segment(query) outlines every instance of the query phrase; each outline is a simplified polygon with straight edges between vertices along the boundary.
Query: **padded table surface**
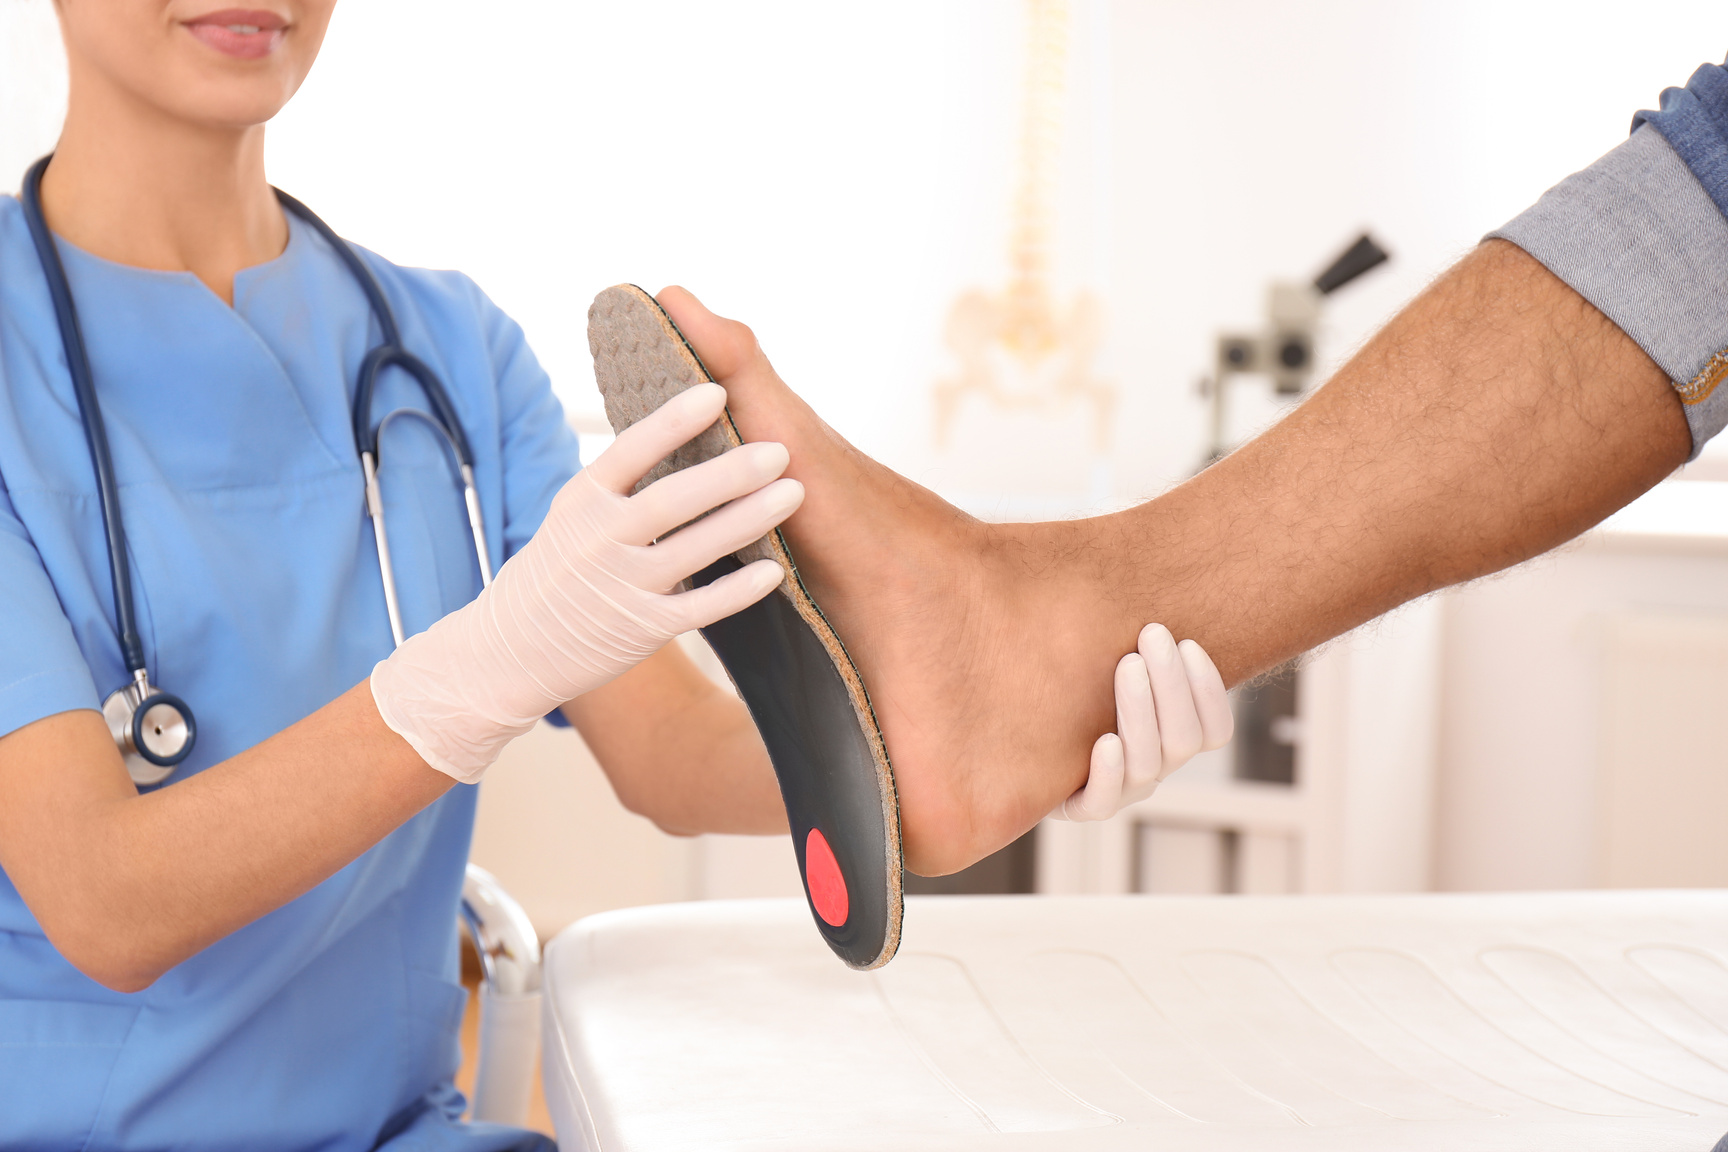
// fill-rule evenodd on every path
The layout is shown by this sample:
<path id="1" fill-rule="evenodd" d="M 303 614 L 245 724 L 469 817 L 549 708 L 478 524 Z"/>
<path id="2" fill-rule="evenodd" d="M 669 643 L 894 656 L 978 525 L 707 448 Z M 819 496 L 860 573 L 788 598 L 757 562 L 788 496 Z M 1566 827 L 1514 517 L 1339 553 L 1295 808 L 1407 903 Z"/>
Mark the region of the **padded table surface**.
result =
<path id="1" fill-rule="evenodd" d="M 658 906 L 591 916 L 562 933 L 546 951 L 546 1090 L 563 1149 L 608 1152 L 697 1149 L 1334 1150 L 1709 1150 L 1728 1123 L 1728 893 L 1696 891 L 1350 897 L 929 897 L 909 899 L 900 956 L 872 974 L 846 970 L 818 939 L 802 901 L 734 901 Z"/>

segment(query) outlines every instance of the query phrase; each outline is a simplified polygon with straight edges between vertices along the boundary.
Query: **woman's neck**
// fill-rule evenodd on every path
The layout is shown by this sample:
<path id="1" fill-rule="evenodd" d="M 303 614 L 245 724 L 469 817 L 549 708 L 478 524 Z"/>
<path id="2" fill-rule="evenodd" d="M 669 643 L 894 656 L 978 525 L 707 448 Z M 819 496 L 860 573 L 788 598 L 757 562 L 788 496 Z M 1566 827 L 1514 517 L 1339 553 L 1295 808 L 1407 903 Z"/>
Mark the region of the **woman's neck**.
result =
<path id="1" fill-rule="evenodd" d="M 232 304 L 234 275 L 241 269 L 278 257 L 288 244 L 288 224 L 264 176 L 262 125 L 235 129 L 187 124 L 97 80 L 74 75 L 65 127 L 41 185 L 44 213 L 51 228 L 68 242 L 108 260 L 149 269 L 192 272 L 227 304 Z"/>

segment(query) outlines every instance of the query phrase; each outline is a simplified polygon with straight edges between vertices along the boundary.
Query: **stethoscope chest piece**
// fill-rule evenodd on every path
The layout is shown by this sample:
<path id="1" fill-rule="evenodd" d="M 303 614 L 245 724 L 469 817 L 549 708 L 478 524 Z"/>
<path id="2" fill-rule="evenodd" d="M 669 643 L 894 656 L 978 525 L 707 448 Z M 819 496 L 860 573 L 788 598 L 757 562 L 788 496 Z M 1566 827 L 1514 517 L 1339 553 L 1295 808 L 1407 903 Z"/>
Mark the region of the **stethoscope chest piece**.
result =
<path id="1" fill-rule="evenodd" d="M 179 697 L 153 689 L 141 672 L 133 682 L 114 692 L 104 701 L 103 715 L 121 753 L 132 781 L 139 786 L 153 786 L 165 780 L 192 750 L 196 736 L 196 722 L 188 706 Z"/>

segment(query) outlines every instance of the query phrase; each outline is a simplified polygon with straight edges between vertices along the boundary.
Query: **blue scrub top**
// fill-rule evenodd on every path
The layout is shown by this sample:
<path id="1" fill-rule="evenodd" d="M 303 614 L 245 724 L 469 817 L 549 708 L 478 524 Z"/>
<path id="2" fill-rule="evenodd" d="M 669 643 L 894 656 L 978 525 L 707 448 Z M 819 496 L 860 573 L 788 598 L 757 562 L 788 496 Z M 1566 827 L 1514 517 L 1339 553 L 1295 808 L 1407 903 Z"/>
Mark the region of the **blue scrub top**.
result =
<path id="1" fill-rule="evenodd" d="M 191 275 L 121 266 L 59 243 L 84 330 L 118 477 L 151 682 L 188 700 L 199 721 L 198 746 L 165 788 L 262 741 L 359 683 L 392 648 L 349 415 L 358 363 L 380 337 L 359 288 L 318 235 L 292 217 L 284 255 L 237 275 L 230 309 Z M 56 952 L 7 878 L 0 874 L 0 1145 L 8 1148 L 497 1149 L 534 1146 L 513 1129 L 456 1124 L 462 1101 L 450 1086 L 465 995 L 457 979 L 455 921 L 477 790 L 460 785 L 311 892 L 202 951 L 138 994 L 113 993 L 80 974 Z M 17 200 L 0 196 L 0 735 L 63 710 L 92 708 L 127 679 L 119 648 L 93 472 L 47 290 Z M 406 346 L 442 375 L 472 445 L 492 558 L 501 563 L 532 536 L 557 490 L 579 467 L 576 441 L 520 329 L 461 274 L 399 268 L 363 252 L 396 311 Z M 436 436 L 416 421 L 399 420 L 381 448 L 381 475 L 406 629 L 417 632 L 476 595 L 480 584 L 458 489 Z M 375 414 L 425 402 L 402 372 L 381 380 Z"/>

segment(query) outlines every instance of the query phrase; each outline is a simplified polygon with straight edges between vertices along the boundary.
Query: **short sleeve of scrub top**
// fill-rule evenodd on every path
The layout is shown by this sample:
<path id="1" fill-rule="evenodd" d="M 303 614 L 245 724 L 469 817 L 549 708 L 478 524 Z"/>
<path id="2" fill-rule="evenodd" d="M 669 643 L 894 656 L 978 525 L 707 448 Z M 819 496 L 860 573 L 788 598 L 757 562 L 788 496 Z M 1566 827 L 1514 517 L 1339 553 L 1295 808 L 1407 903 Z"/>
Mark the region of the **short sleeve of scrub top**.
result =
<path id="1" fill-rule="evenodd" d="M 9 733 L 43 717 L 75 709 L 99 707 L 98 695 L 64 613 L 31 539 L 13 509 L 9 495 L 0 488 L 0 587 L 6 591 L 0 597 L 0 733 Z"/>
<path id="2" fill-rule="evenodd" d="M 365 678 L 392 647 L 350 421 L 356 368 L 380 337 L 358 286 L 316 234 L 294 220 L 283 255 L 237 275 L 232 309 L 190 275 L 120 266 L 60 243 L 90 356 L 119 482 L 142 637 L 153 682 L 187 699 L 199 719 L 199 743 L 167 788 L 295 723 Z M 542 1146 L 531 1133 L 457 1122 L 463 1103 L 452 1087 L 465 994 L 457 979 L 455 920 L 477 789 L 459 785 L 323 884 L 186 960 L 141 993 L 119 994 L 92 982 L 61 959 L 4 875 L 0 887 L 0 1147 L 501 1150 Z M 93 708 L 124 680 L 94 477 L 45 285 L 16 200 L 0 197 L 0 734 L 67 709 Z M 362 250 L 396 312 L 405 344 L 444 380 L 472 446 L 491 559 L 498 566 L 533 535 L 557 491 L 579 467 L 576 440 L 521 330 L 462 275 L 401 268 Z M 440 439 L 420 420 L 392 419 L 380 445 L 380 474 L 406 628 L 415 633 L 471 599 L 481 587 L 461 499 Z M 372 418 L 426 401 L 399 371 L 381 377 Z"/>

